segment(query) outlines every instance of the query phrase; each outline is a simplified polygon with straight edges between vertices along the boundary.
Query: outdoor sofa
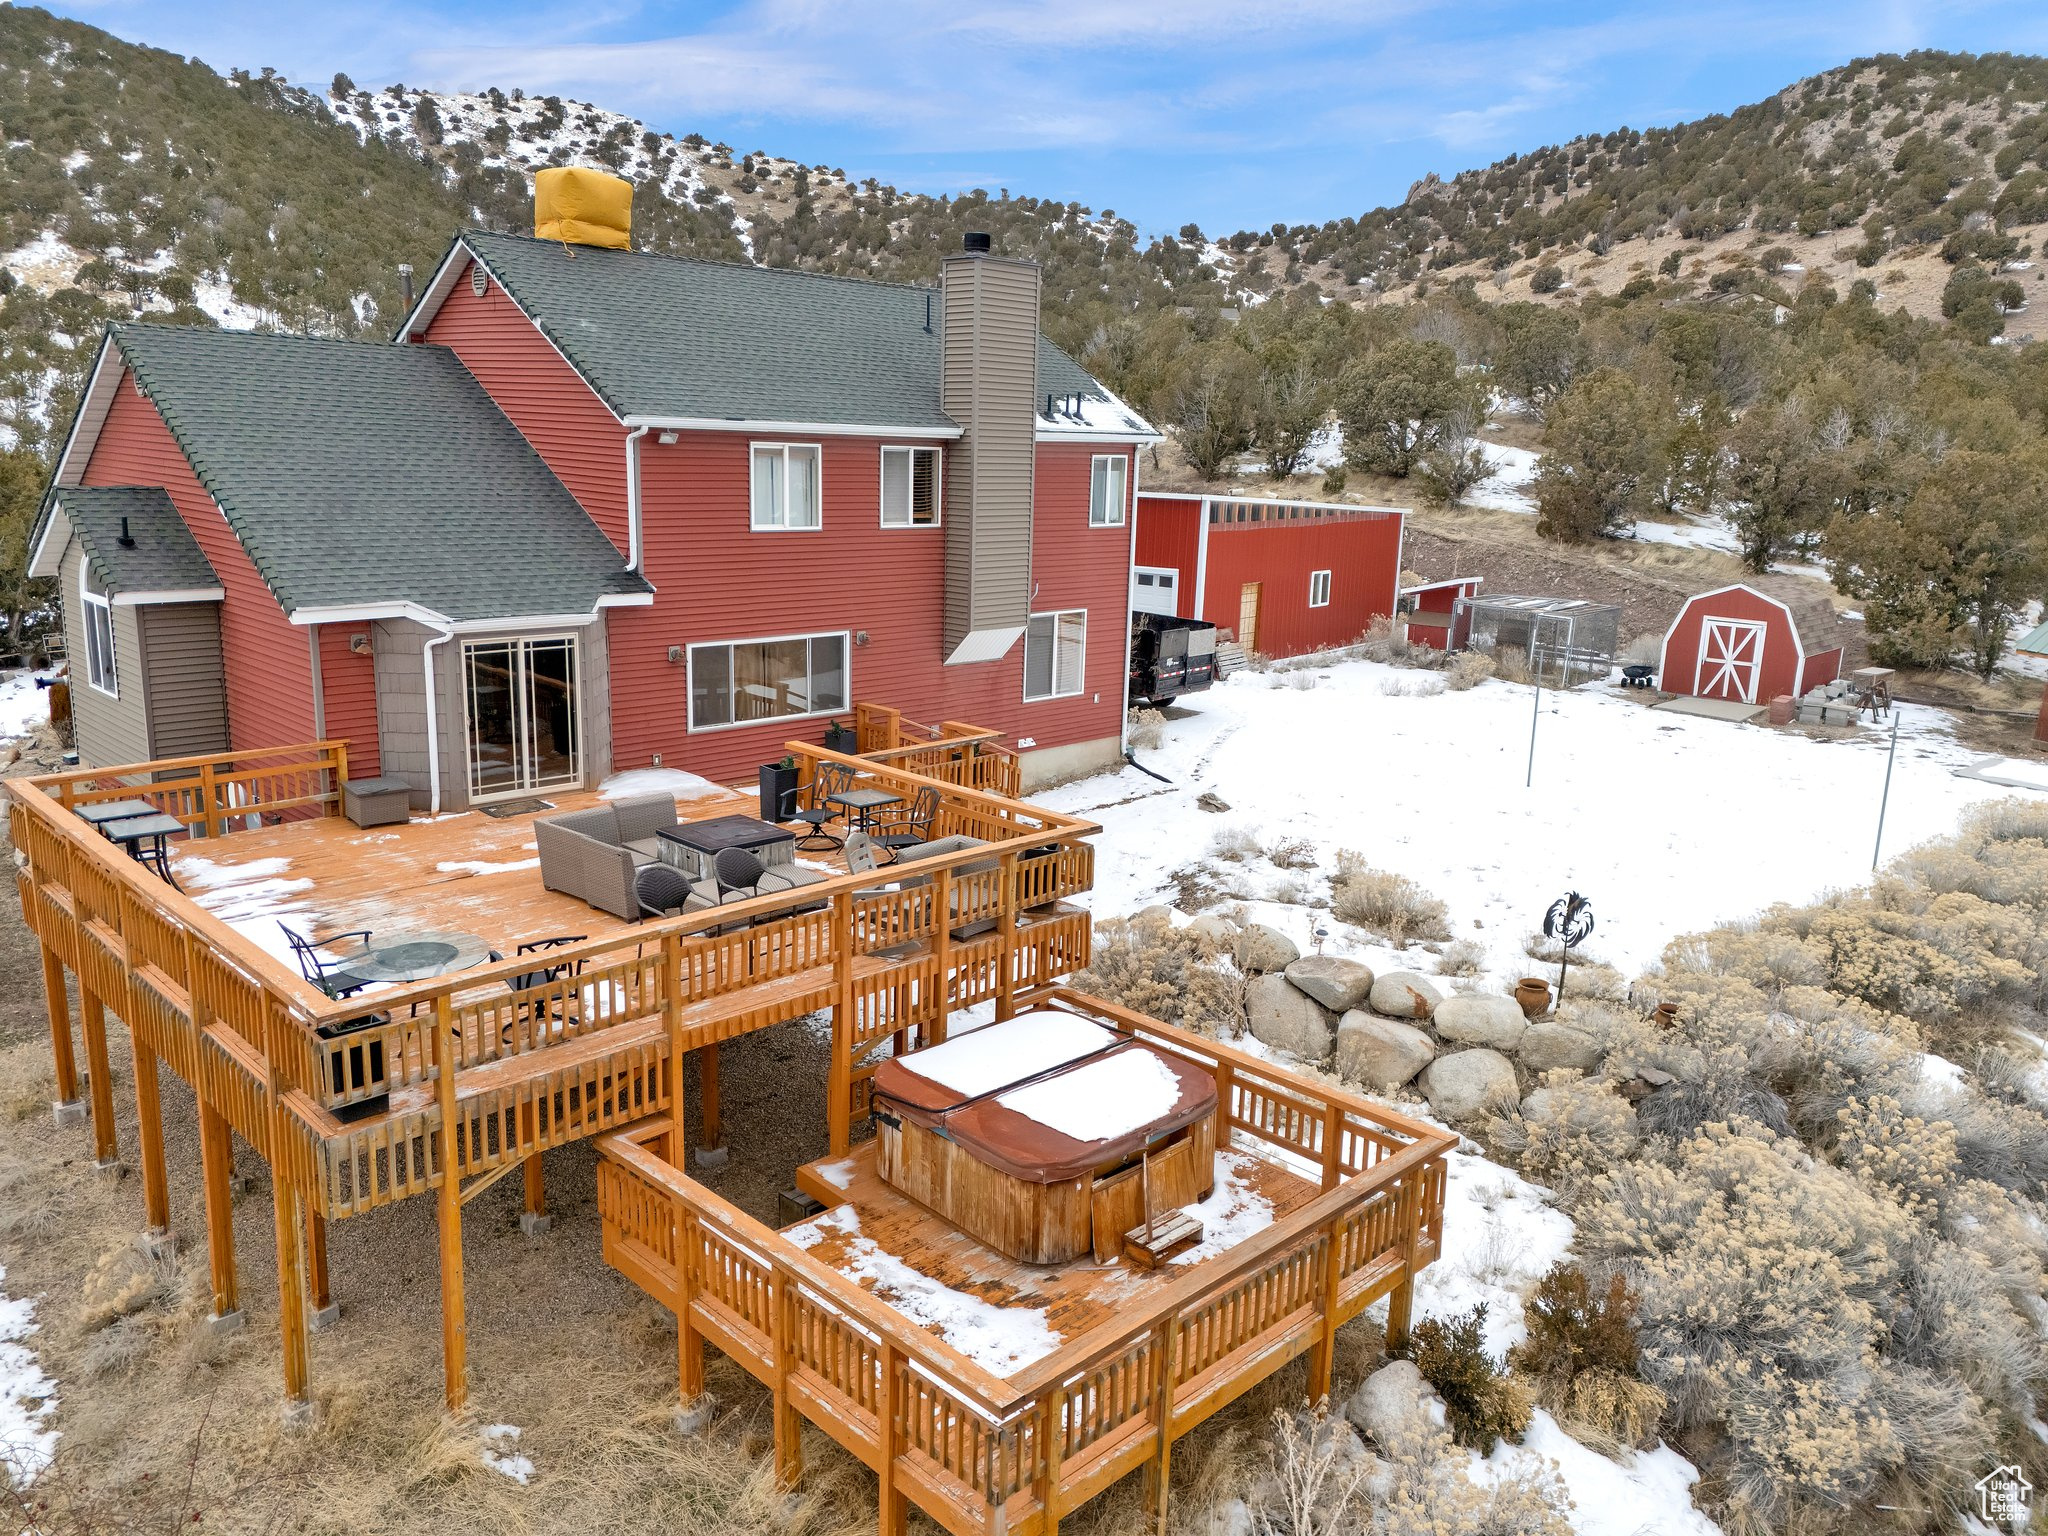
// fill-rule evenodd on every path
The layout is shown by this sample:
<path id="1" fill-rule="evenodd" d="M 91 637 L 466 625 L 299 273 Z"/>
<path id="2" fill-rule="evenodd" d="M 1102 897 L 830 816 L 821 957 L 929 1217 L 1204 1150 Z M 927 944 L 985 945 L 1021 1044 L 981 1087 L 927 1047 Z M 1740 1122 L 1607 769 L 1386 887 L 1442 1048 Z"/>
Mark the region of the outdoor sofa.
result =
<path id="1" fill-rule="evenodd" d="M 634 880 L 639 867 L 660 862 L 658 832 L 677 826 L 676 803 L 672 796 L 660 793 L 616 799 L 588 809 L 538 819 L 533 823 L 544 888 L 574 896 L 625 921 L 636 921 L 642 915 Z"/>

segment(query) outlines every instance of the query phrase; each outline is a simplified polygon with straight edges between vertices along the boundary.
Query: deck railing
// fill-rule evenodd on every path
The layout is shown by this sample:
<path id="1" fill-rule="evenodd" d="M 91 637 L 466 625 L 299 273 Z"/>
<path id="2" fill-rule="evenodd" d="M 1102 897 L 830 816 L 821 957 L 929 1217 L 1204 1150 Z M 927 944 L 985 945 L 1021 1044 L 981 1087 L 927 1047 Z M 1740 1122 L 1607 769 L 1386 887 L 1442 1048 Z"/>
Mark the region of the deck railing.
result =
<path id="1" fill-rule="evenodd" d="M 37 776 L 30 781 L 69 810 L 115 800 L 140 799 L 182 822 L 194 833 L 211 837 L 292 814 L 339 813 L 340 785 L 348 776 L 347 743 L 338 739 L 244 752 L 200 755 L 105 769 L 81 769 Z"/>
<path id="2" fill-rule="evenodd" d="M 908 1495 L 951 1530 L 1017 1528 L 1041 1513 L 1056 1516 L 1140 1464 L 1249 1385 L 1307 1350 L 1328 1351 L 1336 1326 L 1407 1283 L 1440 1250 L 1447 1133 L 1278 1071 L 1242 1052 L 1058 988 L 1043 994 L 1214 1071 L 1229 1128 L 1322 1183 L 1307 1205 L 1007 1379 L 994 1377 L 804 1250 L 681 1173 L 660 1124 L 603 1138 L 598 1193 L 607 1259 L 677 1311 L 684 1333 L 684 1392 L 692 1392 L 691 1339 L 711 1341 L 777 1391 L 777 1448 L 783 1447 L 783 1412 L 800 1411 L 879 1471 L 885 1501 Z"/>
<path id="3" fill-rule="evenodd" d="M 950 719 L 932 727 L 907 718 L 894 708 L 863 702 L 854 706 L 856 752 L 863 760 L 882 766 L 905 769 L 931 779 L 1013 798 L 1020 791 L 1021 771 L 1017 755 L 1001 743 L 1001 732 Z"/>

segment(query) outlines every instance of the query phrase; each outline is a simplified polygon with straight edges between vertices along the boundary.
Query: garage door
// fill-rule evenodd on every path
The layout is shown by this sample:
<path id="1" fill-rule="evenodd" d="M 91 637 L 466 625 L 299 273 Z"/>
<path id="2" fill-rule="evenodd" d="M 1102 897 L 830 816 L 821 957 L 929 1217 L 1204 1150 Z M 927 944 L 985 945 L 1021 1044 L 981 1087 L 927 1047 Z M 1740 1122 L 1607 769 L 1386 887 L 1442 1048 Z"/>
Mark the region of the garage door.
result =
<path id="1" fill-rule="evenodd" d="M 1170 616 L 1177 616 L 1177 586 L 1178 572 L 1173 568 L 1133 567 L 1131 605 L 1133 611 Z"/>
<path id="2" fill-rule="evenodd" d="M 1697 696 L 1755 703 L 1766 632 L 1764 623 L 1723 618 L 1704 619 L 1695 691 Z"/>

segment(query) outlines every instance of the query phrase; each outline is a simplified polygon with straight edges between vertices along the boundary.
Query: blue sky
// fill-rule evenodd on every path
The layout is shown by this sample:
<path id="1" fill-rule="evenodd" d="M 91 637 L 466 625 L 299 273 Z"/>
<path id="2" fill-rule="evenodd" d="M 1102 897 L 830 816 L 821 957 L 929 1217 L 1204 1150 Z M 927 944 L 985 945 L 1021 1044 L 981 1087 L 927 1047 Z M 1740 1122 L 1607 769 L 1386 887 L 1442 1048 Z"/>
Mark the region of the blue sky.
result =
<path id="1" fill-rule="evenodd" d="M 1688 0 L 1675 4 L 1506 4 L 1491 0 L 1159 0 L 888 0 L 751 0 L 702 6 L 605 0 L 394 0 L 322 5 L 232 0 L 46 0 L 53 8 L 139 41 L 200 57 L 216 68 L 273 66 L 296 81 L 323 85 L 339 69 L 361 84 L 559 92 L 643 117 L 658 128 L 774 152 L 933 194 L 986 186 L 1115 209 L 1152 234 L 1194 220 L 1210 233 L 1331 219 L 1397 200 L 1427 170 L 1449 173 L 1587 131 L 1668 123 L 1737 107 L 1813 71 L 1868 53 L 1915 48 L 2048 52 L 2048 7 L 2039 0 Z"/>

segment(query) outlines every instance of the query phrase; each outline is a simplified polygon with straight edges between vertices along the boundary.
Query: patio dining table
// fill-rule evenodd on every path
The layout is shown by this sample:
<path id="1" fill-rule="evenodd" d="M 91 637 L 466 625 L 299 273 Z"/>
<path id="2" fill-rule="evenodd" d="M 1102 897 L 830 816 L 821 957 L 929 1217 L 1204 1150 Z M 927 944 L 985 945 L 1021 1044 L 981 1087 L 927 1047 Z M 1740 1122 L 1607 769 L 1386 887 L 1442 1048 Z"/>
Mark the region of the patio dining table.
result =
<path id="1" fill-rule="evenodd" d="M 421 932 L 387 936 L 338 962 L 351 974 L 368 981 L 391 983 L 416 982 L 470 968 L 483 962 L 490 954 L 490 946 L 484 938 L 467 932 Z"/>
<path id="2" fill-rule="evenodd" d="M 884 807 L 901 803 L 902 796 L 884 790 L 868 788 L 841 791 L 827 796 L 829 803 L 836 804 L 856 814 L 856 826 L 863 831 L 870 831 L 875 811 Z"/>
<path id="3" fill-rule="evenodd" d="M 108 823 L 158 814 L 158 806 L 138 798 L 98 802 L 77 806 L 74 811 L 81 819 L 96 826 L 103 826 Z"/>

